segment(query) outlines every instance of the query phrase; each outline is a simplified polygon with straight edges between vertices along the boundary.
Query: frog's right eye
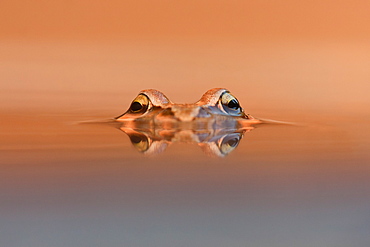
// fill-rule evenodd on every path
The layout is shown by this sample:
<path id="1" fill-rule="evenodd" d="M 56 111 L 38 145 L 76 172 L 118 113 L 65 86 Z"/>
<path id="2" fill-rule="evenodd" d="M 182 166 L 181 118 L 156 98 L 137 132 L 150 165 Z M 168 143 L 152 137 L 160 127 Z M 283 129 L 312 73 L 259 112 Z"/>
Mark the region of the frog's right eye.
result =
<path id="1" fill-rule="evenodd" d="M 219 143 L 218 145 L 219 147 L 220 152 L 225 155 L 229 153 L 235 149 L 238 145 L 242 137 L 243 136 L 239 133 L 235 133 L 231 134 L 225 135 Z"/>
<path id="2" fill-rule="evenodd" d="M 242 109 L 238 101 L 233 95 L 228 92 L 224 92 L 220 97 L 218 107 L 225 113 L 229 115 L 236 116 L 240 116 L 244 114 Z"/>
<path id="3" fill-rule="evenodd" d="M 146 112 L 149 108 L 151 103 L 150 102 L 149 98 L 145 95 L 143 94 L 139 94 L 133 101 L 130 106 L 129 111 L 133 113 L 142 113 Z"/>

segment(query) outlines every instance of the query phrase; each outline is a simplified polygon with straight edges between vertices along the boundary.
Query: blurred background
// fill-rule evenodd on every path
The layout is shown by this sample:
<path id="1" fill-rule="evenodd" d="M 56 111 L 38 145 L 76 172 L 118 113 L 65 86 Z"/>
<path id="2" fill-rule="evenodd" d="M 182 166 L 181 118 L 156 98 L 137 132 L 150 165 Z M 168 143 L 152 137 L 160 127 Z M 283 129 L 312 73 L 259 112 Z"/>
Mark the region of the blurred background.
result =
<path id="1" fill-rule="evenodd" d="M 312 1 L 308 3 L 288 1 L 148 1 L 144 0 L 132 1 L 13 1 L 3 0 L 0 4 L 0 65 L 1 105 L 5 108 L 13 107 L 84 108 L 98 108 L 104 112 L 108 109 L 113 110 L 107 114 L 119 114 L 142 88 L 155 88 L 163 91 L 175 102 L 195 102 L 207 89 L 215 87 L 225 87 L 234 92 L 248 112 L 265 116 L 264 110 L 279 109 L 302 111 L 336 112 L 342 114 L 360 114 L 369 109 L 370 74 L 368 70 L 370 65 L 370 3 L 364 0 L 346 1 Z"/>
<path id="2" fill-rule="evenodd" d="M 365 0 L 262 1 L 222 0 L 173 1 L 167 0 L 104 1 L 58 0 L 0 0 L 0 245 L 10 247 L 89 246 L 197 246 L 201 247 L 248 246 L 350 246 L 363 247 L 369 244 L 370 174 L 369 170 L 370 124 L 370 2 Z M 123 113 L 140 90 L 150 88 L 161 90 L 174 102 L 196 102 L 207 89 L 225 86 L 238 98 L 246 112 L 256 117 L 295 122 L 298 126 L 263 125 L 246 134 L 238 148 L 225 159 L 211 159 L 205 156 L 196 145 L 184 144 L 172 145 L 165 153 L 153 158 L 144 157 L 132 148 L 128 137 L 114 129 L 100 126 L 75 124 L 82 120 L 105 119 L 115 117 Z"/>

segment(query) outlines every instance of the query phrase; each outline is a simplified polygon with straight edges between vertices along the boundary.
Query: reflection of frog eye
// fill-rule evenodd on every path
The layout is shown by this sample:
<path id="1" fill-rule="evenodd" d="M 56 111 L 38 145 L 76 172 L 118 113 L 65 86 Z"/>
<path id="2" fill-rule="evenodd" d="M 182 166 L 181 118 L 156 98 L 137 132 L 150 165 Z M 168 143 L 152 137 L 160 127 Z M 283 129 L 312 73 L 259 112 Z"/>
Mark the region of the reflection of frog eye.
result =
<path id="1" fill-rule="evenodd" d="M 130 140 L 133 145 L 138 151 L 143 152 L 147 151 L 149 149 L 150 145 L 148 138 L 144 135 L 138 134 L 133 134 L 129 135 Z"/>
<path id="2" fill-rule="evenodd" d="M 149 98 L 145 95 L 141 94 L 139 94 L 133 101 L 130 106 L 129 110 L 133 113 L 142 113 L 146 112 L 150 104 Z"/>
<path id="3" fill-rule="evenodd" d="M 233 114 L 240 115 L 241 112 L 242 114 L 242 109 L 240 106 L 238 101 L 234 96 L 227 92 L 226 92 L 222 94 L 219 101 L 220 105 L 219 108 L 223 111 L 228 114 Z"/>
<path id="4" fill-rule="evenodd" d="M 219 145 L 219 149 L 222 154 L 227 154 L 229 153 L 237 147 L 240 141 L 241 137 L 241 135 L 239 134 L 232 134 L 230 135 L 226 135 L 222 140 Z"/>

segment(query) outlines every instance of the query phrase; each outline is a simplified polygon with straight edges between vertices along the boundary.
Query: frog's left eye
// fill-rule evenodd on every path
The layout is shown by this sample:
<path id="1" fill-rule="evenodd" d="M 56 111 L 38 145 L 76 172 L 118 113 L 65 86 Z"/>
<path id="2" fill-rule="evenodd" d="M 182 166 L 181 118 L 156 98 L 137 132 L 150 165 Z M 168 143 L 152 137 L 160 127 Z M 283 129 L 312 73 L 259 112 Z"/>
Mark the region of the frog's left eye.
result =
<path id="1" fill-rule="evenodd" d="M 219 108 L 224 112 L 231 115 L 241 115 L 243 111 L 241 107 L 240 106 L 239 101 L 231 94 L 227 92 L 226 92 L 222 94 L 219 101 Z"/>
<path id="2" fill-rule="evenodd" d="M 143 94 L 139 94 L 133 101 L 130 106 L 129 111 L 131 111 L 133 113 L 143 113 L 147 111 L 150 105 L 150 101 L 148 97 L 147 96 Z"/>
<path id="3" fill-rule="evenodd" d="M 129 135 L 131 142 L 136 149 L 141 152 L 144 152 L 148 150 L 151 144 L 149 140 L 149 138 L 144 135 L 137 133 Z"/>

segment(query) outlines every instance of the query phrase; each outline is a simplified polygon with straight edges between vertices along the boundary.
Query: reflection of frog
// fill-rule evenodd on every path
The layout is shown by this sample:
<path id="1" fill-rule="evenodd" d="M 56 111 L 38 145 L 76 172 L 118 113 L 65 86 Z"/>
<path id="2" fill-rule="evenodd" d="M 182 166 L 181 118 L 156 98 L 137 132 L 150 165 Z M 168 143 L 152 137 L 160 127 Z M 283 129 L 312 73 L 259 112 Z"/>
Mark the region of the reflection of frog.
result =
<path id="1" fill-rule="evenodd" d="M 141 91 L 131 104 L 127 112 L 116 118 L 119 128 L 129 136 L 132 143 L 139 151 L 147 154 L 160 153 L 172 142 L 188 142 L 197 143 L 207 154 L 219 156 L 224 156 L 236 148 L 244 133 L 253 129 L 252 125 L 262 123 L 248 114 L 245 114 L 238 101 L 228 90 L 220 88 L 216 88 L 208 91 L 203 95 L 199 101 L 193 104 L 173 104 L 162 92 L 152 89 Z"/>
<path id="2" fill-rule="evenodd" d="M 245 128 L 238 130 L 234 130 L 228 129 L 224 131 L 219 131 L 201 130 L 197 131 L 193 130 L 176 130 L 171 131 L 157 130 L 134 129 L 123 127 L 119 128 L 128 135 L 134 147 L 140 152 L 147 155 L 159 154 L 165 150 L 169 144 L 176 142 L 194 143 L 201 147 L 201 148 L 207 155 L 212 156 L 224 157 L 236 148 L 238 145 L 245 132 L 252 130 L 252 126 Z"/>

